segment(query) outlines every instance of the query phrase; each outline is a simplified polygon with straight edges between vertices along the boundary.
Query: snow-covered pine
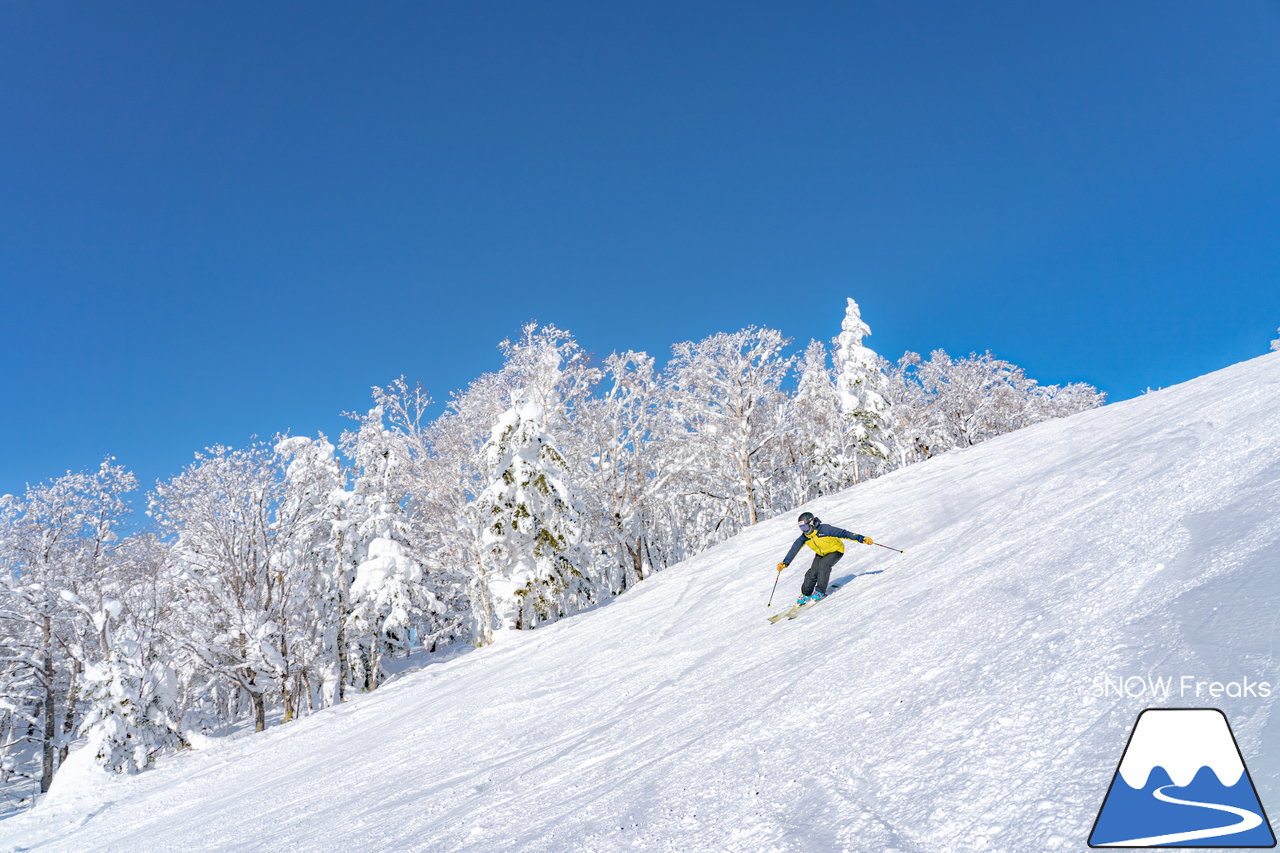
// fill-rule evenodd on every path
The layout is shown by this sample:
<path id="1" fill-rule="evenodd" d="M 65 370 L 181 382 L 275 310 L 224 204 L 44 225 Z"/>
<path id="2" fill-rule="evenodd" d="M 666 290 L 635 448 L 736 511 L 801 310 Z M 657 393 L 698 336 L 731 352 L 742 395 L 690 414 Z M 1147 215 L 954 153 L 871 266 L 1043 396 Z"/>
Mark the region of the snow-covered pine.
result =
<path id="1" fill-rule="evenodd" d="M 848 476 L 841 463 L 844 456 L 844 437 L 843 420 L 834 382 L 826 366 L 827 354 L 825 346 L 819 341 L 811 341 L 800 359 L 798 387 L 791 400 L 787 421 L 791 429 L 785 440 L 790 452 L 790 475 L 794 489 L 793 506 L 819 496 L 832 493 L 847 485 Z"/>
<path id="2" fill-rule="evenodd" d="M 495 423 L 506 408 L 510 393 L 504 377 L 497 373 L 487 373 L 473 381 L 465 391 L 453 393 L 445 411 L 427 427 L 427 441 L 431 452 L 418 462 L 419 489 L 411 499 L 415 519 L 424 534 L 424 540 L 433 546 L 433 558 L 438 565 L 456 567 L 466 578 L 455 605 L 460 615 L 466 615 L 475 643 L 484 645 L 493 641 L 493 607 L 486 568 L 486 549 L 479 529 L 470 515 L 470 506 L 489 483 L 483 448 Z"/>
<path id="3" fill-rule="evenodd" d="M 518 341 L 504 340 L 500 347 L 504 355 L 504 363 L 500 372 L 502 383 L 508 390 L 507 401 L 518 397 L 538 407 L 541 414 L 540 429 L 552 437 L 563 465 L 563 482 L 569 485 L 577 500 L 586 501 L 586 494 L 593 484 L 592 457 L 594 448 L 589 437 L 590 427 L 582 420 L 583 410 L 592 410 L 596 391 L 603 374 L 570 333 L 551 324 L 541 326 L 531 321 L 523 326 Z M 611 578 L 616 574 L 598 547 L 591 547 L 591 559 L 573 562 L 589 580 L 593 600 L 611 593 L 615 586 Z M 602 543 L 610 541 L 595 521 L 582 514 L 579 538 L 582 542 Z"/>
<path id="4" fill-rule="evenodd" d="M 434 651 L 459 639 L 473 639 L 469 588 L 471 561 L 458 555 L 467 548 L 458 532 L 466 527 L 462 517 L 468 497 L 466 485 L 471 478 L 449 458 L 456 443 L 446 440 L 447 447 L 438 448 L 433 442 L 442 434 L 432 430 L 426 415 L 433 402 L 420 384 L 410 385 L 402 375 L 385 387 L 373 387 L 373 402 L 383 410 L 383 423 L 400 448 L 403 459 L 401 475 L 407 490 L 403 505 L 407 528 L 406 535 L 423 567 L 422 583 L 440 605 L 420 612 L 414 626 L 415 639 L 425 650 Z M 462 458 L 473 460 L 480 442 L 476 439 Z M 484 421 L 484 434 L 492 422 L 491 418 Z"/>
<path id="5" fill-rule="evenodd" d="M 841 488 L 887 472 L 895 455 L 897 441 L 894 433 L 883 358 L 862 343 L 872 332 L 861 316 L 859 307 L 854 299 L 848 298 L 841 333 L 833 340 L 834 354 L 833 359 L 836 390 L 845 434 L 843 463 L 849 470 L 848 477 L 841 477 Z"/>
<path id="6" fill-rule="evenodd" d="M 1271 351 L 1280 351 L 1280 336 L 1276 339 L 1270 342 L 1270 347 Z M 1277 333 L 1280 333 L 1280 327 L 1277 328 Z"/>
<path id="7" fill-rule="evenodd" d="M 350 590 L 350 614 L 347 620 L 349 654 L 353 654 L 352 663 L 368 689 L 376 689 L 382 678 L 382 658 L 388 654 L 405 656 L 409 652 L 413 630 L 418 629 L 427 615 L 443 613 L 443 605 L 426 586 L 421 546 L 413 541 L 405 504 L 411 488 L 410 457 L 401 437 L 384 428 L 384 409 L 379 404 L 368 411 L 356 433 L 343 435 L 356 466 L 350 548 L 356 567 Z"/>
<path id="8" fill-rule="evenodd" d="M 542 429 L 546 417 L 540 406 L 517 392 L 510 407 L 494 425 L 483 452 L 492 477 L 489 485 L 474 501 L 469 513 L 487 550 L 488 585 L 497 619 L 505 628 L 528 629 L 555 620 L 591 604 L 599 592 L 587 572 L 588 556 L 581 542 L 583 528 L 581 500 L 567 479 L 566 463 L 551 436 Z"/>

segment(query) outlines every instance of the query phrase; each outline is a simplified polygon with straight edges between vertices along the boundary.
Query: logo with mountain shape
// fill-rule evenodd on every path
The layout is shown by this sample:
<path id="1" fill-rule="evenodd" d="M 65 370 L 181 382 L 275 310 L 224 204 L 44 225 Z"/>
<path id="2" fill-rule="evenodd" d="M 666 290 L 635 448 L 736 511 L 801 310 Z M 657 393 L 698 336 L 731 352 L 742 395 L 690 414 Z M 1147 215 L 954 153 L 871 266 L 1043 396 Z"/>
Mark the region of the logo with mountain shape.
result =
<path id="1" fill-rule="evenodd" d="M 1216 709 L 1148 709 L 1140 713 L 1087 843 L 1094 848 L 1139 847 L 1274 848 L 1277 842 L 1225 715 Z"/>

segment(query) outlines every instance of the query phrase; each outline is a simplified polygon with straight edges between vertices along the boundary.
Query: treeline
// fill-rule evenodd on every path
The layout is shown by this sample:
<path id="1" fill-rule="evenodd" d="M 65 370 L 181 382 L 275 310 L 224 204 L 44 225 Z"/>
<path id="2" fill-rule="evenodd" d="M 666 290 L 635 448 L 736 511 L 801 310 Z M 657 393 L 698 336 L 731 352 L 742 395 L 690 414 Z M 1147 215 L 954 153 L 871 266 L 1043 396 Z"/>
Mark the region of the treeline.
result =
<path id="1" fill-rule="evenodd" d="M 402 379 L 373 390 L 372 405 L 335 444 L 325 437 L 280 436 L 273 442 L 205 449 L 177 476 L 146 494 L 147 529 L 123 536 L 136 478 L 113 460 L 0 499 L 0 737 L 3 781 L 25 780 L 44 791 L 73 740 L 83 734 L 99 763 L 118 772 L 143 769 L 162 751 L 183 747 L 192 732 L 211 732 L 251 720 L 257 729 L 341 702 L 351 692 L 378 688 L 387 658 L 460 644 L 488 644 L 497 631 L 535 628 L 623 592 L 651 575 L 765 518 L 891 470 L 1031 424 L 1100 405 L 1104 397 L 1089 385 L 1040 386 L 1019 368 L 987 354 L 955 359 L 937 350 L 926 360 L 910 352 L 893 366 L 862 344 L 869 331 L 852 299 L 831 349 L 817 341 L 795 356 L 779 331 L 756 327 L 677 344 L 663 368 L 644 352 L 617 353 L 594 365 L 568 332 L 531 324 L 502 346 L 504 366 L 453 395 L 437 417 L 425 392 Z"/>

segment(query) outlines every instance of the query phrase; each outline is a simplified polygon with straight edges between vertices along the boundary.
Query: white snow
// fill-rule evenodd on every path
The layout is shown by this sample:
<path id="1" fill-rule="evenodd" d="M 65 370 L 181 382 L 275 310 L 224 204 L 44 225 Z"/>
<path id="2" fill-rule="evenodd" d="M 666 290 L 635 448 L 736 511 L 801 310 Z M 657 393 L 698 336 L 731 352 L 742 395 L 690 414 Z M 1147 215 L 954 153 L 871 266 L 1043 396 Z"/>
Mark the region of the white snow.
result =
<path id="1" fill-rule="evenodd" d="M 1098 678 L 1136 676 L 1280 682 L 1276 656 L 1280 605 L 1280 355 L 1267 355 L 1170 389 L 1025 430 L 894 473 L 807 507 L 828 521 L 907 551 L 852 545 L 833 577 L 871 571 L 795 622 L 766 623 L 773 568 L 793 538 L 793 513 L 768 521 L 640 585 L 615 603 L 423 669 L 330 711 L 161 761 L 150 771 L 61 797 L 57 788 L 34 810 L 0 824 L 0 849 L 52 851 L 516 851 L 1033 851 L 1082 850 L 1135 719 L 1146 706 L 1219 707 L 1228 715 L 1264 805 L 1280 813 L 1280 731 L 1275 696 L 1116 696 L 1095 689 Z M 805 560 L 784 572 L 778 599 L 796 595 Z"/>

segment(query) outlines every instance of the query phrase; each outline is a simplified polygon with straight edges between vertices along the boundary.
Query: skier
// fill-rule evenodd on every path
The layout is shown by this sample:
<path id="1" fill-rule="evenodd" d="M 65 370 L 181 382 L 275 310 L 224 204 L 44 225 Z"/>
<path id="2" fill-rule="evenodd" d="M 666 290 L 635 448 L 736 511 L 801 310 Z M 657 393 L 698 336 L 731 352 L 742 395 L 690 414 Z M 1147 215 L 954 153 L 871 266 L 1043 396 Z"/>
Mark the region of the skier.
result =
<path id="1" fill-rule="evenodd" d="M 799 517 L 800 536 L 796 539 L 784 559 L 777 567 L 778 572 L 784 570 L 795 557 L 802 546 L 807 545 L 817 553 L 805 575 L 797 605 L 825 598 L 832 568 L 844 554 L 843 540 L 847 539 L 870 545 L 875 544 L 870 537 L 854 533 L 823 523 L 810 512 L 804 512 Z"/>

